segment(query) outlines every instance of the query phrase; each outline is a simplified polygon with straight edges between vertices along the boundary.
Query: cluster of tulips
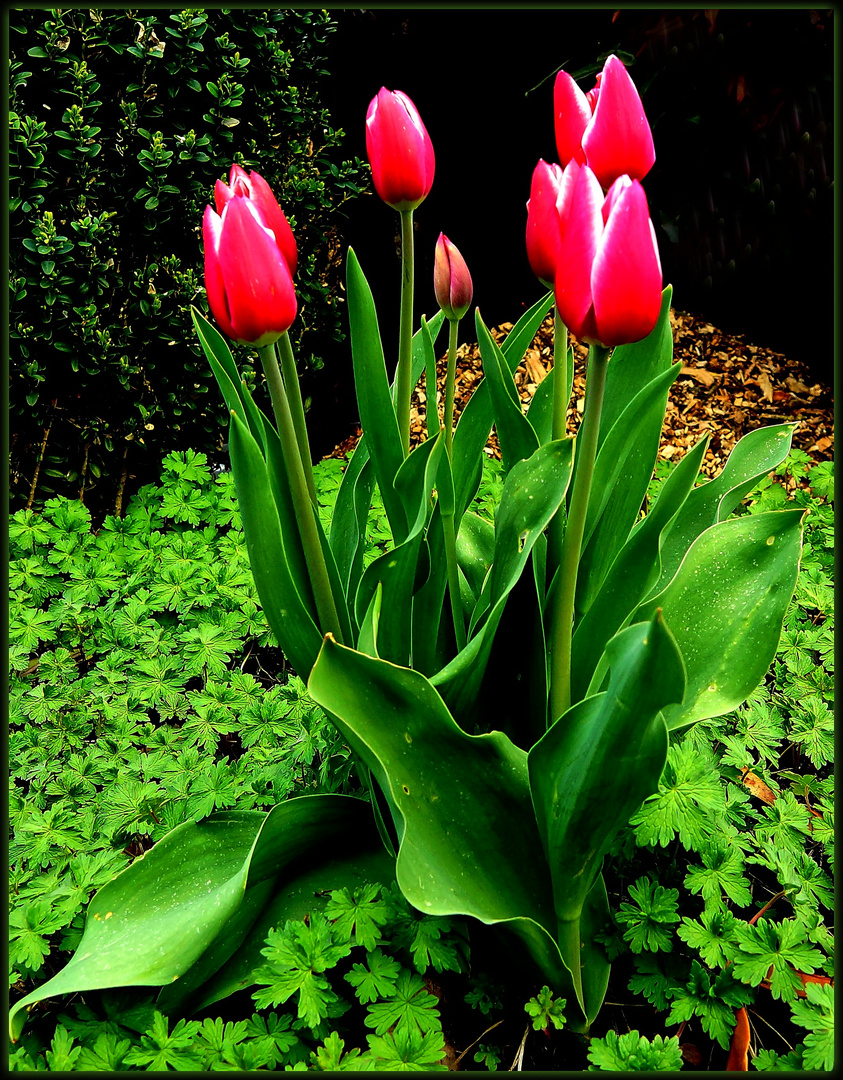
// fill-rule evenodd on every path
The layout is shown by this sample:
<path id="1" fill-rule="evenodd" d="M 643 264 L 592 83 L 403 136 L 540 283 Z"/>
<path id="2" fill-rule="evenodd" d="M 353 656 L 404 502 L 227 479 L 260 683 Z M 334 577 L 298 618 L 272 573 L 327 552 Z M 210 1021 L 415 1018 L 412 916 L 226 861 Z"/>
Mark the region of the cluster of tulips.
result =
<path id="1" fill-rule="evenodd" d="M 670 387 L 682 367 L 672 361 L 669 285 L 664 291 L 655 235 L 641 182 L 655 162 L 653 139 L 639 95 L 621 61 L 611 55 L 588 94 L 561 71 L 553 89 L 558 164 L 537 163 L 527 206 L 526 245 L 530 266 L 548 291 L 523 313 L 500 345 L 474 311 L 484 377 L 453 424 L 457 327 L 473 302 L 472 277 L 457 247 L 441 233 L 436 244 L 433 287 L 440 311 L 413 327 L 413 214 L 434 183 L 435 151 L 417 110 L 406 94 L 382 88 L 369 105 L 365 135 L 375 190 L 402 218 L 401 314 L 394 382 L 390 383 L 373 295 L 354 251 L 347 252 L 346 291 L 355 390 L 363 434 L 345 467 L 327 533 L 319 516 L 304 411 L 288 330 L 296 317 L 296 241 L 264 178 L 235 164 L 204 215 L 206 290 L 212 313 L 227 337 L 258 350 L 276 423 L 256 403 L 222 335 L 196 310 L 193 323 L 230 413 L 229 450 L 244 534 L 261 607 L 284 654 L 353 751 L 370 800 L 325 793 L 285 799 L 265 813 L 228 810 L 181 824 L 95 896 L 77 953 L 65 969 L 14 1006 L 11 1031 L 16 1038 L 26 1008 L 47 996 L 105 986 L 160 985 L 158 1007 L 168 1015 L 197 1011 L 259 980 L 267 930 L 303 914 L 331 889 L 393 879 L 416 910 L 485 925 L 516 953 L 515 965 L 565 995 L 569 1027 L 587 1032 L 606 994 L 610 964 L 601 943 L 611 913 L 601 866 L 620 829 L 660 784 L 672 731 L 736 709 L 759 684 L 775 654 L 801 551 L 801 510 L 736 514 L 745 495 L 789 453 L 792 424 L 759 429 L 740 440 L 716 479 L 697 486 L 706 437 L 679 460 L 644 514 Z M 513 374 L 551 307 L 555 307 L 552 370 L 523 410 Z M 483 451 L 494 426 L 500 441 L 504 482 L 493 522 L 470 509 L 481 482 Z M 575 440 L 565 434 L 574 368 L 567 330 L 589 345 L 583 415 Z M 367 562 L 367 522 L 376 483 L 393 537 L 389 550 Z M 411 390 L 423 376 L 427 390 L 426 437 L 410 448 Z M 435 342 L 446 321 L 449 335 L 442 414 L 437 403 Z"/>
<path id="2" fill-rule="evenodd" d="M 565 71 L 559 71 L 554 88 L 555 134 L 560 164 L 539 161 L 532 176 L 526 235 L 528 259 L 535 275 L 554 292 L 562 321 L 578 338 L 611 346 L 642 339 L 654 328 L 661 304 L 662 276 L 655 234 L 641 182 L 655 161 L 653 138 L 640 97 L 621 60 L 610 55 L 592 90 L 585 94 Z M 279 338 L 292 325 L 297 308 L 293 279 L 297 260 L 296 243 L 284 214 L 263 177 L 233 165 L 229 185 L 217 180 L 214 207 L 207 207 L 203 223 L 207 296 L 214 316 L 228 337 L 259 348 Z M 366 123 L 366 142 L 375 190 L 385 203 L 401 213 L 412 212 L 427 196 L 434 180 L 435 158 L 432 143 L 416 107 L 405 93 L 382 88 L 369 106 Z M 436 251 L 434 287 L 437 301 L 449 320 L 462 318 L 472 302 L 472 284 L 469 272 L 456 246 L 440 233 Z"/>

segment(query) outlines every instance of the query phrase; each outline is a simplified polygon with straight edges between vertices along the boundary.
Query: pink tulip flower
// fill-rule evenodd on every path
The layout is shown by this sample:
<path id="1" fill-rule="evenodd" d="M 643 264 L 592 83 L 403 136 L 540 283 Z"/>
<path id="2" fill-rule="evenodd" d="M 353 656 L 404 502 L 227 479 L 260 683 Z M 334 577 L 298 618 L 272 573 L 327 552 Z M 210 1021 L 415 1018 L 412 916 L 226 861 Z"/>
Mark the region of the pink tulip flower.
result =
<path id="1" fill-rule="evenodd" d="M 435 162 L 433 147 L 428 134 L 415 106 L 408 96 L 400 91 L 391 92 L 382 87 L 369 106 L 366 119 L 366 146 L 375 188 L 380 198 L 395 210 L 402 211 L 414 209 L 427 197 L 433 182 Z"/>
<path id="2" fill-rule="evenodd" d="M 662 274 L 655 233 L 649 214 L 645 193 L 639 182 L 624 175 L 615 181 L 605 198 L 599 181 L 588 165 L 578 169 L 568 205 L 564 208 L 561 223 L 561 241 L 555 281 L 556 300 L 562 320 L 578 338 L 611 346 L 642 340 L 654 329 L 661 308 Z"/>
<path id="3" fill-rule="evenodd" d="M 221 215 L 207 205 L 203 220 L 206 290 L 211 311 L 223 331 L 233 340 L 259 348 L 274 342 L 290 327 L 296 315 L 297 303 L 290 268 L 272 229 L 265 224 L 263 215 L 251 197 L 236 192 L 223 203 Z"/>
<path id="4" fill-rule="evenodd" d="M 231 168 L 229 184 L 217 179 L 214 194 L 217 212 L 221 214 L 226 203 L 236 195 L 246 196 L 259 209 L 264 223 L 274 233 L 276 241 L 288 265 L 291 275 L 295 275 L 297 264 L 297 245 L 289 224 L 268 184 L 261 175 L 254 171 L 248 173 L 239 165 L 233 164 Z"/>
<path id="5" fill-rule="evenodd" d="M 572 160 L 590 167 L 605 190 L 620 176 L 625 174 L 641 181 L 656 161 L 652 134 L 639 94 L 623 64 L 615 55 L 608 57 L 593 89 L 587 94 L 582 92 L 570 75 L 563 71 L 558 72 L 554 88 L 554 112 L 557 149 L 562 165 Z"/>
<path id="6" fill-rule="evenodd" d="M 437 303 L 449 321 L 458 321 L 464 316 L 471 304 L 473 296 L 472 280 L 464 259 L 458 249 L 444 234 L 440 232 L 435 251 L 434 276 L 434 289 Z"/>

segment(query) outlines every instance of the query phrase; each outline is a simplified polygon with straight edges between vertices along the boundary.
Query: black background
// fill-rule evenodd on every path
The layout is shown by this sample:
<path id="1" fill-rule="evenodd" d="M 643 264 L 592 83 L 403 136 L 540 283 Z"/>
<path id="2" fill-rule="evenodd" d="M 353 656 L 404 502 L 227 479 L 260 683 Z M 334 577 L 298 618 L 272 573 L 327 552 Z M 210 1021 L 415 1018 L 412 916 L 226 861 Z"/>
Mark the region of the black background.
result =
<path id="1" fill-rule="evenodd" d="M 644 182 L 658 239 L 665 283 L 674 285 L 674 306 L 708 318 L 721 329 L 808 363 L 817 378 L 831 379 L 833 342 L 833 216 L 832 175 L 833 12 L 824 9 L 666 10 L 534 8 L 334 9 L 339 28 L 332 36 L 322 97 L 333 124 L 346 130 L 346 153 L 365 159 L 365 110 L 381 86 L 405 91 L 417 105 L 434 145 L 437 172 L 431 194 L 416 211 L 416 315 L 436 312 L 431 278 L 436 237 L 442 230 L 462 251 L 473 277 L 476 303 L 487 326 L 517 319 L 543 292 L 527 262 L 523 234 L 532 172 L 539 158 L 556 161 L 552 101 L 555 73 L 562 65 L 587 91 L 610 51 L 621 55 L 640 91 L 654 135 L 657 162 Z M 375 197 L 354 201 L 341 229 L 357 254 L 375 294 L 388 366 L 395 365 L 399 290 L 398 215 Z M 350 426 L 347 342 L 334 369 L 334 407 Z M 473 327 L 463 323 L 460 340 L 476 340 Z"/>

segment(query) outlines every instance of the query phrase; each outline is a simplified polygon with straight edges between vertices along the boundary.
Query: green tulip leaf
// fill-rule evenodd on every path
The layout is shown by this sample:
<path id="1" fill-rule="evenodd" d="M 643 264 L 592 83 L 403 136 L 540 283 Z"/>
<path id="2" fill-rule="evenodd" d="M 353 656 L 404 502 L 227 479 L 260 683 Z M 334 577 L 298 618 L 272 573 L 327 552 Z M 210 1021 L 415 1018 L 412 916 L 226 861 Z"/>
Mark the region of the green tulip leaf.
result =
<path id="1" fill-rule="evenodd" d="M 329 537 L 343 591 L 347 598 L 353 598 L 362 573 L 366 536 L 366 528 L 375 479 L 372 465 L 364 435 L 360 438 L 345 468 L 332 513 Z"/>
<path id="2" fill-rule="evenodd" d="M 412 522 L 412 528 L 406 540 L 372 562 L 363 574 L 355 602 L 357 621 L 361 623 L 379 585 L 383 591 L 383 601 L 379 623 L 380 655 L 396 663 L 409 663 L 412 657 L 413 597 L 419 575 L 419 558 L 423 548 L 423 532 L 436 475 L 444 450 L 443 439 L 438 438 L 419 444 L 403 463 L 395 480 L 395 489 L 402 499 L 406 515 Z"/>
<path id="3" fill-rule="evenodd" d="M 468 511 L 463 517 L 456 543 L 458 564 L 464 575 L 476 601 L 479 596 L 494 558 L 495 532 L 494 525 L 485 518 Z"/>
<path id="4" fill-rule="evenodd" d="M 509 472 L 516 463 L 530 457 L 539 446 L 539 441 L 533 428 L 522 409 L 519 396 L 505 357 L 483 322 L 478 308 L 475 313 L 475 321 L 485 378 L 490 390 L 496 429 L 501 448 L 505 472 Z"/>
<path id="5" fill-rule="evenodd" d="M 790 449 L 795 424 L 789 423 L 756 429 L 738 441 L 719 475 L 711 481 L 701 484 L 692 491 L 673 525 L 661 549 L 662 572 L 650 595 L 660 592 L 673 577 L 692 543 L 703 531 L 716 523 L 726 520 L 743 498 L 765 476 L 785 459 Z"/>
<path id="6" fill-rule="evenodd" d="M 663 712 L 669 730 L 732 711 L 748 697 L 765 675 L 778 647 L 785 613 L 794 591 L 801 552 L 803 511 L 795 509 L 762 513 L 723 521 L 707 529 L 694 541 L 672 580 L 660 593 L 640 606 L 633 617 L 635 621 L 651 619 L 656 609 L 661 609 L 681 651 L 688 681 L 683 703 L 668 706 Z"/>
<path id="7" fill-rule="evenodd" d="M 577 625 L 573 635 L 571 668 L 572 700 L 576 702 L 585 697 L 593 674 L 607 644 L 626 622 L 660 575 L 660 550 L 664 536 L 693 488 L 708 444 L 708 437 L 704 437 L 682 459 L 665 480 L 655 504 L 618 554 L 594 601 Z"/>
<path id="8" fill-rule="evenodd" d="M 297 875 L 313 870 L 321 844 L 337 838 L 332 857 L 340 850 L 348 859 L 346 869 L 354 871 L 354 859 L 362 859 L 366 873 L 389 871 L 389 862 L 372 861 L 379 844 L 368 804 L 343 796 L 325 795 L 288 800 L 267 814 L 235 810 L 179 826 L 97 892 L 89 904 L 85 930 L 76 952 L 64 969 L 14 1005 L 10 1015 L 11 1038 L 17 1040 L 25 1022 L 25 1009 L 45 998 L 87 990 L 128 986 L 167 986 L 197 970 L 205 977 L 226 961 L 250 928 L 237 918 L 246 898 L 257 888 L 263 904 L 271 897 L 265 882 L 279 881 L 276 892 L 283 890 L 293 900 Z M 260 906 L 250 903 L 250 914 L 257 919 Z M 347 884 L 338 874 L 333 887 Z"/>
<path id="9" fill-rule="evenodd" d="M 678 363 L 663 371 L 638 392 L 604 438 L 596 459 L 587 513 L 577 588 L 577 611 L 587 610 L 617 554 L 627 539 L 638 515 L 654 467 L 669 388 L 680 372 L 682 366 Z"/>
<path id="10" fill-rule="evenodd" d="M 660 611 L 650 621 L 629 627 L 613 638 L 607 649 L 611 674 L 607 690 L 577 703 L 553 724 L 528 754 L 531 789 L 537 820 L 553 878 L 555 911 L 560 922 L 577 921 L 603 858 L 619 828 L 623 827 L 644 799 L 655 792 L 666 761 L 668 739 L 662 711 L 668 704 L 682 702 L 685 686 L 682 657 Z"/>
<path id="11" fill-rule="evenodd" d="M 494 421 L 493 405 L 488 381 L 483 378 L 460 415 L 454 434 L 453 445 L 454 479 L 456 498 L 456 518 L 458 522 L 474 497 L 480 484 L 482 468 L 482 451 L 488 440 Z M 553 302 L 553 294 L 549 292 L 522 315 L 504 341 L 502 349 L 510 374 L 516 369 Z"/>
<path id="12" fill-rule="evenodd" d="M 403 459 L 399 429 L 389 385 L 374 302 L 371 292 L 353 249 L 349 249 L 347 261 L 347 295 L 356 397 L 361 421 L 387 516 L 396 543 L 402 543 L 408 533 L 401 501 L 392 484 Z"/>
<path id="13" fill-rule="evenodd" d="M 507 477 L 496 516 L 494 558 L 491 571 L 476 606 L 469 632 L 471 636 L 466 647 L 449 663 L 430 678 L 459 722 L 467 726 L 473 719 L 479 688 L 484 677 L 496 630 L 502 616 L 507 596 L 523 572 L 533 546 L 564 499 L 571 474 L 573 439 L 553 441 L 540 448 L 528 459 L 515 465 Z"/>
<path id="14" fill-rule="evenodd" d="M 659 317 L 654 328 L 647 337 L 637 342 L 618 346 L 613 351 L 607 372 L 598 439 L 598 448 L 640 390 L 660 374 L 672 367 L 673 343 L 669 315 L 672 298 L 672 286 L 666 286 L 663 290 Z"/>
<path id="15" fill-rule="evenodd" d="M 358 587 L 363 570 L 363 559 L 366 537 L 366 527 L 375 478 L 365 433 L 353 451 L 343 474 L 332 515 L 330 533 L 330 544 L 335 556 L 338 574 L 350 606 Z M 426 333 L 419 331 L 414 335 L 412 345 L 412 381 L 416 382 L 425 366 L 428 341 L 432 350 L 445 317 L 440 310 L 432 318 L 424 320 Z M 391 397 L 394 401 L 394 382 L 390 388 Z"/>
<path id="16" fill-rule="evenodd" d="M 549 876 L 529 796 L 526 755 L 499 732 L 472 737 L 461 730 L 428 680 L 418 672 L 378 660 L 338 645 L 328 636 L 307 685 L 313 698 L 330 713 L 352 747 L 383 781 L 402 821 L 395 875 L 404 897 L 421 912 L 436 915 L 468 915 L 488 924 L 503 923 L 524 942 L 533 958 L 557 984 L 567 976 L 548 927 L 554 920 Z"/>
<path id="17" fill-rule="evenodd" d="M 394 882 L 394 857 L 386 852 L 376 830 L 371 804 L 345 796 L 315 795 L 291 799 L 278 805 L 268 814 L 255 815 L 264 820 L 252 854 L 247 887 L 239 907 L 201 958 L 174 983 L 164 986 L 157 998 L 157 1007 L 167 1014 L 196 1012 L 251 985 L 266 961 L 261 952 L 270 929 L 323 908 L 332 889 L 353 887 L 368 882 Z"/>
<path id="18" fill-rule="evenodd" d="M 377 643 L 380 615 L 382 607 L 383 587 L 379 582 L 361 622 L 359 636 L 356 647 L 361 652 L 374 657 L 378 657 Z"/>
<path id="19" fill-rule="evenodd" d="M 268 622 L 284 654 L 296 671 L 304 676 L 310 669 L 320 648 L 322 636 L 311 613 L 303 600 L 290 569 L 276 503 L 272 494 L 266 463 L 256 442 L 237 414 L 231 416 L 229 443 L 236 492 L 251 566 L 259 598 Z"/>
<path id="20" fill-rule="evenodd" d="M 437 385 L 436 360 L 433 341 L 427 321 L 423 315 L 421 321 L 421 340 L 424 352 L 425 392 L 425 404 L 427 433 L 429 439 L 435 439 L 440 427 L 440 422 L 437 399 Z"/>

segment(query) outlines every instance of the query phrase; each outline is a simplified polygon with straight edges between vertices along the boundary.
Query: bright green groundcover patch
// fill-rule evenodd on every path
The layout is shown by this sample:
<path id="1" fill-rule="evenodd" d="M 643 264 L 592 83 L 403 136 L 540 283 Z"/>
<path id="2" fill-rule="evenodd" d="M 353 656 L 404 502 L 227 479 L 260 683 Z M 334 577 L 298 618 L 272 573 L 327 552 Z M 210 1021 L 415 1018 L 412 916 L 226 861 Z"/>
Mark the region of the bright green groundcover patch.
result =
<path id="1" fill-rule="evenodd" d="M 684 1064 L 677 1029 L 705 1054 L 701 1068 L 724 1068 L 739 1007 L 747 1006 L 752 1022 L 751 1063 L 757 1069 L 831 1069 L 833 1051 L 833 945 L 826 919 L 833 902 L 833 708 L 832 469 L 795 450 L 779 472 L 799 479 L 794 505 L 806 507 L 806 541 L 797 588 L 772 670 L 745 707 L 674 734 L 659 791 L 642 806 L 611 851 L 607 883 L 616 917 L 602 944 L 615 962 L 608 1000 L 634 1008 L 635 1030 L 609 1005 L 589 1041 L 566 1030 L 565 1003 L 546 988 L 511 985 L 506 963 L 478 950 L 463 920 L 420 916 L 387 881 L 314 896 L 307 920 L 292 920 L 268 932 L 260 984 L 191 1018 L 166 1009 L 166 991 L 143 987 L 48 1000 L 35 1008 L 11 1057 L 12 1069 L 64 1071 L 268 1069 L 427 1070 L 441 1068 L 450 1044 L 463 1069 L 529 1068 L 674 1071 Z M 11 997 L 15 1001 L 61 969 L 80 940 L 88 901 L 96 890 L 174 827 L 225 809 L 264 811 L 291 797 L 326 792 L 363 797 L 351 753 L 275 648 L 256 596 L 228 472 L 213 476 L 202 455 L 186 452 L 166 458 L 161 485 L 143 488 L 122 518 L 108 518 L 96 532 L 82 503 L 53 498 L 40 514 L 18 511 L 10 528 Z M 316 468 L 324 524 L 329 518 L 344 463 L 329 459 Z M 747 514 L 782 507 L 787 495 L 771 476 L 745 501 Z M 499 465 L 489 459 L 475 510 L 492 515 L 501 489 Z M 371 560 L 391 535 L 377 498 L 370 521 Z M 658 467 L 655 487 L 671 467 Z"/>

